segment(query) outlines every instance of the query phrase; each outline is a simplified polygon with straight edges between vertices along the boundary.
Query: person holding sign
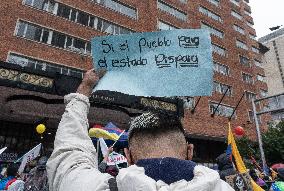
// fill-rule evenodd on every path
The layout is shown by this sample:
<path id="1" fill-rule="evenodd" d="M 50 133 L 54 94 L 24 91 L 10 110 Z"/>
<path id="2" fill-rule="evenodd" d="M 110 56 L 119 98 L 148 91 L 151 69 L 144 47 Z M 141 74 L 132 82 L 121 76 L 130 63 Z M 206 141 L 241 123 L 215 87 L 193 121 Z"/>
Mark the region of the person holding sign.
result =
<path id="1" fill-rule="evenodd" d="M 107 173 L 115 177 L 118 174 L 119 170 L 116 165 L 108 165 L 107 163 L 109 159 L 110 156 L 109 155 L 113 152 L 113 148 L 111 147 L 109 148 L 108 149 L 106 155 L 104 157 L 103 161 L 99 164 L 98 168 L 100 172 L 105 173 Z"/>
<path id="2" fill-rule="evenodd" d="M 129 150 L 125 149 L 128 161 L 132 165 L 127 168 L 121 169 L 115 179 L 109 174 L 100 172 L 97 167 L 96 154 L 96 150 L 88 134 L 88 123 L 87 116 L 90 105 L 88 97 L 90 96 L 94 85 L 99 79 L 99 75 L 93 70 L 89 70 L 85 75 L 83 80 L 76 93 L 70 94 L 64 97 L 67 105 L 56 134 L 54 145 L 54 150 L 47 164 L 47 170 L 49 182 L 49 187 L 51 191 L 111 191 L 115 190 L 122 191 L 182 191 L 197 191 L 201 190 L 220 191 L 234 191 L 227 183 L 220 179 L 218 172 L 203 166 L 199 166 L 190 160 L 192 156 L 192 147 L 187 144 L 180 121 L 176 118 L 171 118 L 159 114 L 147 113 L 135 118 L 130 124 L 129 137 Z"/>

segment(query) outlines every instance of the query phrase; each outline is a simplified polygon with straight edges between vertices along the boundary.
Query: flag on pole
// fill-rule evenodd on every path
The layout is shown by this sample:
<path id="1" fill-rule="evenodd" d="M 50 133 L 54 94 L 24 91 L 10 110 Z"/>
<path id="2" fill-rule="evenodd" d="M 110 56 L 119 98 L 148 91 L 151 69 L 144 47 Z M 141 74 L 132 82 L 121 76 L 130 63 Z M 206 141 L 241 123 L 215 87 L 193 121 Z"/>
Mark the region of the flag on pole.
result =
<path id="1" fill-rule="evenodd" d="M 42 144 L 41 143 L 39 144 L 29 151 L 19 159 L 22 159 L 21 165 L 20 166 L 18 172 L 21 173 L 23 172 L 26 165 L 28 163 L 33 160 L 37 157 L 39 156 Z"/>
<path id="2" fill-rule="evenodd" d="M 228 126 L 229 126 L 228 135 L 228 146 L 231 145 L 232 155 L 234 157 L 237 169 L 239 173 L 247 173 L 248 170 L 247 170 L 245 165 L 239 152 L 235 141 L 234 136 L 231 129 L 231 125 L 229 121 Z M 253 190 L 254 191 L 264 191 L 264 190 L 251 179 L 251 183 Z"/>
<path id="3" fill-rule="evenodd" d="M 102 138 L 110 140 L 117 141 L 119 137 L 118 135 L 114 133 L 110 133 L 107 131 L 103 129 L 99 128 L 90 128 L 89 132 L 89 136 L 91 137 Z"/>

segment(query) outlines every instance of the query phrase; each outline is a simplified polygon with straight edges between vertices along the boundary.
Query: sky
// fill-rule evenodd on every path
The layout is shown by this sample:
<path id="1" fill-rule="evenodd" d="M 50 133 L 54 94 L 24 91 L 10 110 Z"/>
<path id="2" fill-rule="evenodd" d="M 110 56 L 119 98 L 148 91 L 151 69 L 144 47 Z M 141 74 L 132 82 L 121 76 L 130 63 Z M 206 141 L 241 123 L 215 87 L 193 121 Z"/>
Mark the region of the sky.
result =
<path id="1" fill-rule="evenodd" d="M 284 28 L 284 0 L 250 0 L 249 6 L 250 5 L 251 6 L 253 21 L 254 19 L 254 27 L 256 30 L 257 38 L 258 38 L 262 37 L 272 32 L 268 29 L 271 27 L 282 25 L 283 25 Z"/>

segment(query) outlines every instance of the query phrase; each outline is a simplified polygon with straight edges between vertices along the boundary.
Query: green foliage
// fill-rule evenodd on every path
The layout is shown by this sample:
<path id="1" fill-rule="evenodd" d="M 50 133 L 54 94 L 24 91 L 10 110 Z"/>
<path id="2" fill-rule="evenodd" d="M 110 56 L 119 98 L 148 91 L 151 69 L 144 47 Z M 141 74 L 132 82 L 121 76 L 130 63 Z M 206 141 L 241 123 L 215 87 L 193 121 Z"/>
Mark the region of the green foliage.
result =
<path id="1" fill-rule="evenodd" d="M 258 144 L 255 142 L 251 141 L 248 137 L 244 136 L 236 140 L 237 146 L 240 153 L 240 154 L 244 160 L 245 164 L 247 168 L 253 168 L 253 166 L 250 161 L 250 157 L 253 156 L 257 161 L 259 158 L 259 153 Z"/>
<path id="2" fill-rule="evenodd" d="M 273 127 L 274 126 L 269 127 L 268 131 L 263 134 L 262 133 L 263 146 L 265 154 L 266 161 L 268 165 L 269 166 L 276 163 L 284 163 L 284 121 L 283 121 Z M 239 151 L 241 155 L 244 159 L 249 159 L 251 155 L 258 161 L 261 162 L 260 157 L 259 146 L 257 142 L 252 142 L 249 138 L 244 136 L 244 137 L 237 139 L 236 140 Z M 246 165 L 250 165 L 247 162 Z"/>
<path id="3" fill-rule="evenodd" d="M 270 165 L 277 163 L 283 163 L 284 161 L 284 121 L 282 121 L 274 127 L 270 127 L 268 131 L 265 133 L 264 133 L 262 137 L 263 141 L 264 148 L 266 160 L 267 160 L 267 164 Z"/>

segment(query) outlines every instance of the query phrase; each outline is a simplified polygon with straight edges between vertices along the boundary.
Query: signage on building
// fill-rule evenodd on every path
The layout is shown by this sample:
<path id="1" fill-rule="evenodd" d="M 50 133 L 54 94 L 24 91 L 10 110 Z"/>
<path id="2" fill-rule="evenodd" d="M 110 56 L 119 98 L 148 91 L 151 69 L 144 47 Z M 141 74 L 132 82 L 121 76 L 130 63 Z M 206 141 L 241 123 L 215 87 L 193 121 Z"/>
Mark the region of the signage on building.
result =
<path id="1" fill-rule="evenodd" d="M 76 91 L 82 79 L 70 76 L 63 75 L 59 74 L 49 73 L 44 73 L 41 71 L 33 70 L 13 64 L 8 63 L 0 62 L 0 86 L 15 87 L 31 91 L 63 96 Z M 171 114 L 182 116 L 183 114 L 182 101 L 177 99 L 165 98 L 147 97 L 143 97 L 133 96 L 117 92 L 109 91 L 99 90 L 91 95 L 90 101 L 92 106 L 113 109 L 118 106 L 119 107 L 131 108 L 141 110 L 146 110 L 165 111 Z M 13 95 L 6 99 L 9 101 L 14 100 L 23 100 L 27 99 L 27 95 Z M 58 104 L 63 104 L 64 102 L 63 97 L 62 99 L 50 100 L 44 98 L 45 103 Z M 38 101 L 43 100 L 37 95 L 32 97 Z"/>
<path id="2" fill-rule="evenodd" d="M 16 160 L 18 156 L 18 154 L 17 153 L 9 152 L 5 152 L 1 154 L 0 157 L 0 161 L 3 162 L 12 162 L 16 161 Z"/>
<path id="3" fill-rule="evenodd" d="M 154 32 L 134 33 L 127 35 L 102 36 L 94 37 L 92 41 L 92 51 L 95 69 L 106 69 L 108 72 L 96 87 L 96 90 L 107 90 L 120 92 L 131 95 L 151 97 L 149 96 L 161 97 L 184 96 L 208 96 L 212 94 L 213 70 L 211 44 L 211 40 L 209 32 L 203 29 L 181 29 L 175 30 Z"/>

